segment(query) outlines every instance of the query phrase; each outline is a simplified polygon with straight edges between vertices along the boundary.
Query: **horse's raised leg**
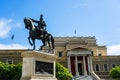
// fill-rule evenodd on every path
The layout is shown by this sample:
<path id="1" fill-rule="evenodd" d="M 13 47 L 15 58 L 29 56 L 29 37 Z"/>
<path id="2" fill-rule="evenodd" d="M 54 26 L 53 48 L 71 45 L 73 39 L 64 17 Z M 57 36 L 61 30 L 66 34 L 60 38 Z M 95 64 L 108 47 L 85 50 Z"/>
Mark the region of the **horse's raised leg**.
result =
<path id="1" fill-rule="evenodd" d="M 33 50 L 35 50 L 35 39 L 30 37 L 28 37 L 28 40 L 31 46 L 33 46 Z M 31 41 L 32 39 L 32 43 Z M 31 40 L 30 41 L 30 39 L 31 39 Z"/>
<path id="2" fill-rule="evenodd" d="M 35 50 L 36 45 L 35 44 L 35 40 L 36 39 L 32 38 L 33 44 L 33 50 Z"/>
<path id="3" fill-rule="evenodd" d="M 30 40 L 31 37 L 28 37 L 28 38 L 29 43 L 32 47 L 33 45 Z"/>

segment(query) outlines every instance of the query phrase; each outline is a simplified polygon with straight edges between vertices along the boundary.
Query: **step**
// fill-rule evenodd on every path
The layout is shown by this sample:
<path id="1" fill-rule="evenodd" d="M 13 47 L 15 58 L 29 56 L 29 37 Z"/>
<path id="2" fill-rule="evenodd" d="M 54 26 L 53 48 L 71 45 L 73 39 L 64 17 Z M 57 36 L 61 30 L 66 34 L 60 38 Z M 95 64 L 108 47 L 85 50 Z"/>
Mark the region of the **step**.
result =
<path id="1" fill-rule="evenodd" d="M 91 76 L 78 76 L 73 79 L 74 80 L 97 80 L 95 79 Z"/>
<path id="2" fill-rule="evenodd" d="M 29 80 L 57 80 L 57 78 L 51 77 L 35 77 L 33 78 Z"/>

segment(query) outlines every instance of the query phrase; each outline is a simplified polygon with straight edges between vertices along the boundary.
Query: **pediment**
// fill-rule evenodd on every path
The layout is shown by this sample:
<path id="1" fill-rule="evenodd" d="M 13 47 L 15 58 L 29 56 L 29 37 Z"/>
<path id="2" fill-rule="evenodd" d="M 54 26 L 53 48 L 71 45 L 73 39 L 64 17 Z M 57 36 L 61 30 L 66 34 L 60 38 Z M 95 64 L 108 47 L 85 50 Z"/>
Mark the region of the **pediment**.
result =
<path id="1" fill-rule="evenodd" d="M 67 45 L 66 48 L 68 50 L 89 50 L 89 48 L 85 45 Z"/>
<path id="2" fill-rule="evenodd" d="M 86 48 L 80 47 L 74 47 L 76 48 L 72 48 L 70 51 L 69 49 L 67 54 L 68 56 L 73 55 L 92 55 L 92 51 Z"/>

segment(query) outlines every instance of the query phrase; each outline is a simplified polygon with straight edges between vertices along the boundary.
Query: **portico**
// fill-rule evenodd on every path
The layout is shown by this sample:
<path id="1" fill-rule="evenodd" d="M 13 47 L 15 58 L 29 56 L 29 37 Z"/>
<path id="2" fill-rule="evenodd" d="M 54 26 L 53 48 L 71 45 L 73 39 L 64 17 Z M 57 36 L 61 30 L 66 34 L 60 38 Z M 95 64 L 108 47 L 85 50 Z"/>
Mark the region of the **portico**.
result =
<path id="1" fill-rule="evenodd" d="M 92 69 L 92 60 L 91 55 L 92 57 L 92 51 L 91 51 L 87 49 L 71 49 L 73 50 L 69 50 L 67 54 L 68 66 L 68 68 L 71 74 L 78 76 L 80 75 L 84 75 L 85 76 L 90 74 Z"/>

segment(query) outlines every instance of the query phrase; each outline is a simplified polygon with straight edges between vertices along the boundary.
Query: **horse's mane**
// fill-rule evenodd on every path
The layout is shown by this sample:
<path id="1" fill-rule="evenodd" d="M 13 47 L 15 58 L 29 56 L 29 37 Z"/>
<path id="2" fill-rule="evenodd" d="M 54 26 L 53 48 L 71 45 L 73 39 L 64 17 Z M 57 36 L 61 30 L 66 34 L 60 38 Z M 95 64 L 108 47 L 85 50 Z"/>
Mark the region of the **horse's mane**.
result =
<path id="1" fill-rule="evenodd" d="M 30 18 L 26 19 L 29 20 L 31 24 L 31 25 L 32 28 L 30 29 L 35 30 L 35 27 L 33 22 Z"/>

